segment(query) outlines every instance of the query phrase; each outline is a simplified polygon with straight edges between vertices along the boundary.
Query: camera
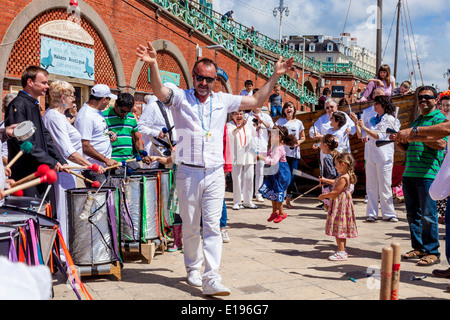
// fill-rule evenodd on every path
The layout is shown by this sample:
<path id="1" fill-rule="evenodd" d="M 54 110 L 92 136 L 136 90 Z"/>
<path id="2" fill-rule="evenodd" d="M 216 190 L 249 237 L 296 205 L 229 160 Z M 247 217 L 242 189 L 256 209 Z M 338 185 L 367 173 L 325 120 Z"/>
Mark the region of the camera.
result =
<path id="1" fill-rule="evenodd" d="M 254 126 L 256 127 L 258 124 L 258 119 L 254 118 L 252 120 Z"/>

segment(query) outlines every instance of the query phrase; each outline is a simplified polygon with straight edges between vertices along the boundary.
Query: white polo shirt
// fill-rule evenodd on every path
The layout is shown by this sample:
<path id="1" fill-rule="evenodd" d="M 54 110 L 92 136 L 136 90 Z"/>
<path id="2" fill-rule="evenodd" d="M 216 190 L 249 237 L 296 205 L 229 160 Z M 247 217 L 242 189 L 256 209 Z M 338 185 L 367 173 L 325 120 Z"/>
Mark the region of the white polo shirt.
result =
<path id="1" fill-rule="evenodd" d="M 193 88 L 186 90 L 181 89 L 170 83 L 163 84 L 173 90 L 173 102 L 170 107 L 178 137 L 178 142 L 176 150 L 176 165 L 181 163 L 209 168 L 216 168 L 224 165 L 223 147 L 223 135 L 228 113 L 238 110 L 242 100 L 242 96 L 233 95 L 221 92 L 215 93 L 211 93 L 205 103 L 200 103 L 194 94 Z"/>
<path id="2" fill-rule="evenodd" d="M 112 149 L 110 139 L 107 133 L 108 131 L 108 127 L 101 111 L 91 107 L 86 102 L 79 111 L 74 124 L 76 129 L 80 132 L 81 140 L 89 140 L 93 148 L 98 152 L 107 158 L 111 158 Z M 84 155 L 91 163 L 95 163 L 102 165 L 105 163 Z"/>

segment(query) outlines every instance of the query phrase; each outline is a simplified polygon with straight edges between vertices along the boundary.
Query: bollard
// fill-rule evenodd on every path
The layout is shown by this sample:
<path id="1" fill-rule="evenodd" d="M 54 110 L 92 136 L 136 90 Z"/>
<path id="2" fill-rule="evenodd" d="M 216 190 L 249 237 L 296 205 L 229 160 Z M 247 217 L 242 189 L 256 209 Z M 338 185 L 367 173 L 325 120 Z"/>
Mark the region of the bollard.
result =
<path id="1" fill-rule="evenodd" d="M 393 255 L 393 251 L 392 247 L 384 247 L 382 250 L 382 257 L 381 272 L 380 277 L 381 275 L 380 292 L 380 300 L 390 300 L 391 298 L 392 275 Z"/>
<path id="2" fill-rule="evenodd" d="M 391 296 L 391 300 L 398 300 L 399 291 L 400 275 L 401 252 L 401 247 L 399 243 L 392 243 L 391 246 L 393 250 L 393 256 L 392 275 Z"/>

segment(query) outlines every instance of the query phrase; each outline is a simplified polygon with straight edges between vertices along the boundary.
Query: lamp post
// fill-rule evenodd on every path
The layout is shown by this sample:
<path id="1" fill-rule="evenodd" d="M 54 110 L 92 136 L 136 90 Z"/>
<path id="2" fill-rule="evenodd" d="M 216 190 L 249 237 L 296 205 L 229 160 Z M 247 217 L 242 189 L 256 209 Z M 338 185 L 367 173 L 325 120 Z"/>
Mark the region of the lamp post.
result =
<path id="1" fill-rule="evenodd" d="M 196 60 L 198 60 L 201 56 L 202 58 L 202 49 L 205 48 L 209 49 L 210 50 L 214 50 L 215 52 L 215 59 L 216 61 L 217 51 L 220 50 L 224 49 L 226 48 L 222 45 L 213 45 L 201 47 L 197 44 L 196 47 Z"/>
<path id="2" fill-rule="evenodd" d="M 280 14 L 280 18 L 279 33 L 279 40 L 281 43 L 282 29 L 282 20 L 283 12 L 285 12 L 285 16 L 289 16 L 289 11 L 288 7 L 284 7 L 284 0 L 279 0 L 279 6 L 274 8 L 273 11 L 273 16 L 276 17 L 279 10 Z"/>

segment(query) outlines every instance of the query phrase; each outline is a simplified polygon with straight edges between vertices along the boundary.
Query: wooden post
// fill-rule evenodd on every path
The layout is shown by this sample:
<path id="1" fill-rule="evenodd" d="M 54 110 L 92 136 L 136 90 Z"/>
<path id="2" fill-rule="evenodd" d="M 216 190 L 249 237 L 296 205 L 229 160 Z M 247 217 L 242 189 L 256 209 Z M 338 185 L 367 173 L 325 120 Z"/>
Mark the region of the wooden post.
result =
<path id="1" fill-rule="evenodd" d="M 400 249 L 401 251 L 401 247 L 399 243 L 392 243 L 391 246 L 393 249 L 393 256 L 392 275 L 391 296 L 391 300 L 398 300 L 399 287 L 400 279 L 400 272 L 401 254 Z"/>
<path id="2" fill-rule="evenodd" d="M 393 255 L 393 251 L 392 247 L 384 247 L 382 250 L 382 254 L 381 277 L 380 296 L 380 300 L 390 300 L 391 298 L 392 273 Z"/>

